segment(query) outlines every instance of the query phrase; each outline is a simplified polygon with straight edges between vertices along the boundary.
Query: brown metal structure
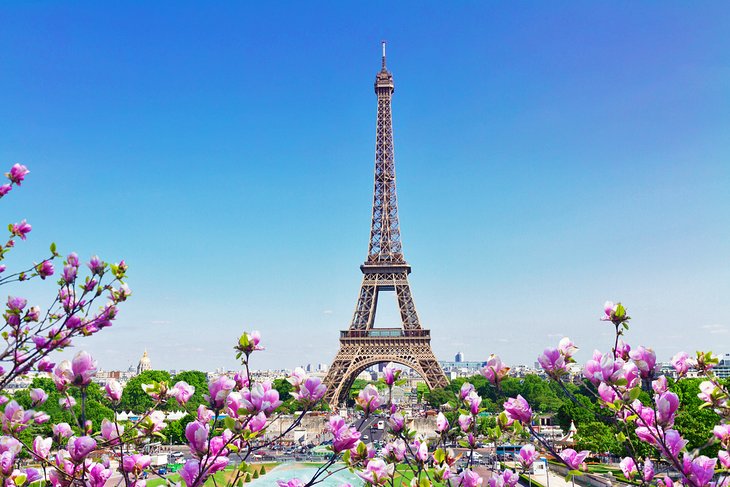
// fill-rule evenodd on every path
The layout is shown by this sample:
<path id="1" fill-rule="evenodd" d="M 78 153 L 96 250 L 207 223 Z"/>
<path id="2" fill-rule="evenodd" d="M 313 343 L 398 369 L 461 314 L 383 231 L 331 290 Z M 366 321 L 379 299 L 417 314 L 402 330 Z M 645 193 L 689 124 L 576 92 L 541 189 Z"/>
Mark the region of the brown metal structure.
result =
<path id="1" fill-rule="evenodd" d="M 394 87 L 393 76 L 386 68 L 385 43 L 383 43 L 382 68 L 376 75 L 375 90 L 378 99 L 375 163 L 375 176 L 372 219 L 367 261 L 359 267 L 364 275 L 351 326 L 340 334 L 340 348 L 325 379 L 328 388 L 325 399 L 332 407 L 341 404 L 358 374 L 370 366 L 385 362 L 395 362 L 411 368 L 424 378 L 429 388 L 446 386 L 448 382 L 431 349 L 429 331 L 421 327 L 412 296 L 408 280 L 411 268 L 404 259 L 401 243 L 397 204 L 391 104 Z M 373 328 L 380 291 L 396 292 L 402 324 L 401 328 Z"/>

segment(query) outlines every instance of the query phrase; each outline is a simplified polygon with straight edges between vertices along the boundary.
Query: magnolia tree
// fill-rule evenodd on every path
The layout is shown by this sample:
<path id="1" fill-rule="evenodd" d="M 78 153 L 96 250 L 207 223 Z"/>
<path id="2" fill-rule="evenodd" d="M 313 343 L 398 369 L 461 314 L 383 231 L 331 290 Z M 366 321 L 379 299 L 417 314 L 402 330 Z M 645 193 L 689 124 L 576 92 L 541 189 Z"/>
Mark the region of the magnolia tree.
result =
<path id="1" fill-rule="evenodd" d="M 37 372 L 49 374 L 61 396 L 60 405 L 72 412 L 73 423 L 52 424 L 52 436 L 28 440 L 25 431 L 34 424 L 50 421 L 43 407 L 49 396 L 43 389 L 30 390 L 31 409 L 25 409 L 8 394 L 0 396 L 4 406 L 0 444 L 0 476 L 7 487 L 49 482 L 55 487 L 75 485 L 101 487 L 107 484 L 144 487 L 151 462 L 146 446 L 162 437 L 166 424 L 162 406 L 172 401 L 184 406 L 196 390 L 183 380 L 170 385 L 164 381 L 141 385 L 155 404 L 135 421 L 120 421 L 114 416 L 96 424 L 86 419 L 87 391 L 97 371 L 97 363 L 86 351 L 56 365 L 48 354 L 71 345 L 73 338 L 91 335 L 112 324 L 118 304 L 129 297 L 124 261 L 110 266 L 94 256 L 88 263 L 85 277 L 79 257 L 72 253 L 63 262 L 55 298 L 45 311 L 18 297 L 8 297 L 3 334 L 7 348 L 0 356 L 2 389 L 19 376 Z M 400 370 L 388 363 L 381 380 L 388 392 L 383 398 L 374 385 L 365 386 L 355 400 L 363 415 L 352 423 L 333 413 L 326 425 L 332 438 L 329 455 L 311 477 L 278 482 L 281 487 L 313 486 L 345 468 L 355 473 L 366 486 L 414 486 L 513 487 L 539 457 L 538 447 L 566 466 L 570 477 L 578 476 L 590 452 L 567 449 L 558 452 L 534 430 L 532 406 L 521 396 L 505 398 L 501 385 L 511 369 L 493 354 L 481 372 L 503 403 L 494 425 L 485 431 L 479 424 L 485 406 L 475 387 L 467 381 L 457 395 L 457 413 L 452 424 L 442 412 L 436 418 L 434 434 L 424 439 L 411 426 L 404 411 L 392 401 L 394 386 L 400 383 Z M 691 370 L 705 377 L 697 394 L 706 406 L 716 411 L 720 420 L 707 442 L 720 444 L 716 459 L 687 450 L 687 442 L 673 426 L 680 398 L 668 389 L 673 380 L 658 374 L 654 351 L 642 346 L 632 348 L 622 340 L 630 320 L 622 304 L 606 303 L 604 320 L 615 327 L 614 345 L 607 353 L 595 352 L 582 371 L 585 381 L 606 413 L 599 418 L 622 428 L 618 438 L 626 444 L 626 455 L 619 465 L 625 477 L 638 484 L 671 487 L 677 482 L 689 487 L 726 487 L 730 456 L 730 401 L 727 390 L 711 371 L 718 359 L 709 353 L 698 353 L 693 360 L 684 352 L 671 359 L 679 381 Z M 266 431 L 279 414 L 282 399 L 270 382 L 255 382 L 249 368 L 251 357 L 264 349 L 258 332 L 246 332 L 233 347 L 243 369 L 235 374 L 218 376 L 209 382 L 206 398 L 184 430 L 190 457 L 176 476 L 163 476 L 169 484 L 182 482 L 188 487 L 198 487 L 210 481 L 216 485 L 239 485 L 250 476 L 249 458 L 295 429 L 307 413 L 317 408 L 327 390 L 320 380 L 296 368 L 289 379 L 299 412 L 287 429 L 272 436 Z M 527 440 L 512 468 L 487 474 L 473 466 L 479 440 L 497 443 L 517 438 Z M 537 359 L 547 375 L 573 397 L 565 384 L 577 347 L 566 337 L 554 348 L 547 348 Z M 59 254 L 52 244 L 49 256 L 26 270 L 0 277 L 0 285 L 52 277 Z M 362 440 L 361 429 L 375 411 L 388 414 L 388 438 L 379 457 L 372 446 Z M 0 250 L 2 261 L 18 239 L 24 240 L 32 228 L 26 221 L 9 225 L 10 239 Z M 28 170 L 18 164 L 6 175 L 10 183 L 0 186 L 0 197 L 22 184 Z M 116 413 L 124 389 L 113 379 L 104 386 L 105 399 Z M 651 446 L 651 453 L 642 455 L 635 440 Z M 460 444 L 459 454 L 446 446 L 454 438 Z M 32 466 L 21 467 L 20 457 L 29 455 Z M 653 399 L 641 401 L 642 390 L 653 394 Z"/>

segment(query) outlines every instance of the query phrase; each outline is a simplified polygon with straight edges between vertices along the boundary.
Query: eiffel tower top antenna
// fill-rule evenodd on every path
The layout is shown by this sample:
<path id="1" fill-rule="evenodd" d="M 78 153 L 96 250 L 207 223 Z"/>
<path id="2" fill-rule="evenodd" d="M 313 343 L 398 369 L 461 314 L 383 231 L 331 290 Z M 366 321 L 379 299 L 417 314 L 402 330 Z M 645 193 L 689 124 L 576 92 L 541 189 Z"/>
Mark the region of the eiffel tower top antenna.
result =
<path id="1" fill-rule="evenodd" d="M 386 71 L 386 42 L 384 39 L 382 42 L 381 40 L 382 48 L 382 70 L 385 71 Z"/>

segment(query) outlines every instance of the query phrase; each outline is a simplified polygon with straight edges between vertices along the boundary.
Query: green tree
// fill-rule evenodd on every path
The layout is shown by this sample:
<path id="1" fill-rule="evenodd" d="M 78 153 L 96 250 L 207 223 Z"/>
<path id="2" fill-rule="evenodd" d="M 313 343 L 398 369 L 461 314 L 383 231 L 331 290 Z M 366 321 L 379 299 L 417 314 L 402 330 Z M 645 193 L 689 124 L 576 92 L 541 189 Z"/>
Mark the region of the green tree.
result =
<path id="1" fill-rule="evenodd" d="M 575 435 L 576 445 L 576 449 L 581 450 L 588 450 L 595 453 L 604 453 L 608 452 L 619 455 L 624 455 L 624 447 L 616 438 L 614 428 L 604 423 L 596 420 L 581 424 Z"/>
<path id="2" fill-rule="evenodd" d="M 166 381 L 170 387 L 172 386 L 169 372 L 158 370 L 151 370 L 143 372 L 129 380 L 123 392 L 120 404 L 120 409 L 127 410 L 140 414 L 148 410 L 155 405 L 155 401 L 144 392 L 141 386 L 155 381 L 159 382 Z M 164 406 L 159 409 L 166 409 Z"/>

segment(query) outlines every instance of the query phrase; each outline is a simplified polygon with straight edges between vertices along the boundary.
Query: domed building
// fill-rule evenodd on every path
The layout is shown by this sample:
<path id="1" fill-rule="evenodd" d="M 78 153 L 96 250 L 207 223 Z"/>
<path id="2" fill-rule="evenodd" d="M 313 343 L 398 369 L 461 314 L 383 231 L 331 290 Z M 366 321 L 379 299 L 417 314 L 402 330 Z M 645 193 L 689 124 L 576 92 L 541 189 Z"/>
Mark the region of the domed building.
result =
<path id="1" fill-rule="evenodd" d="M 143 372 L 150 370 L 151 370 L 151 362 L 146 349 L 145 350 L 143 354 L 143 355 L 139 361 L 137 368 L 137 373 L 138 375 Z"/>

